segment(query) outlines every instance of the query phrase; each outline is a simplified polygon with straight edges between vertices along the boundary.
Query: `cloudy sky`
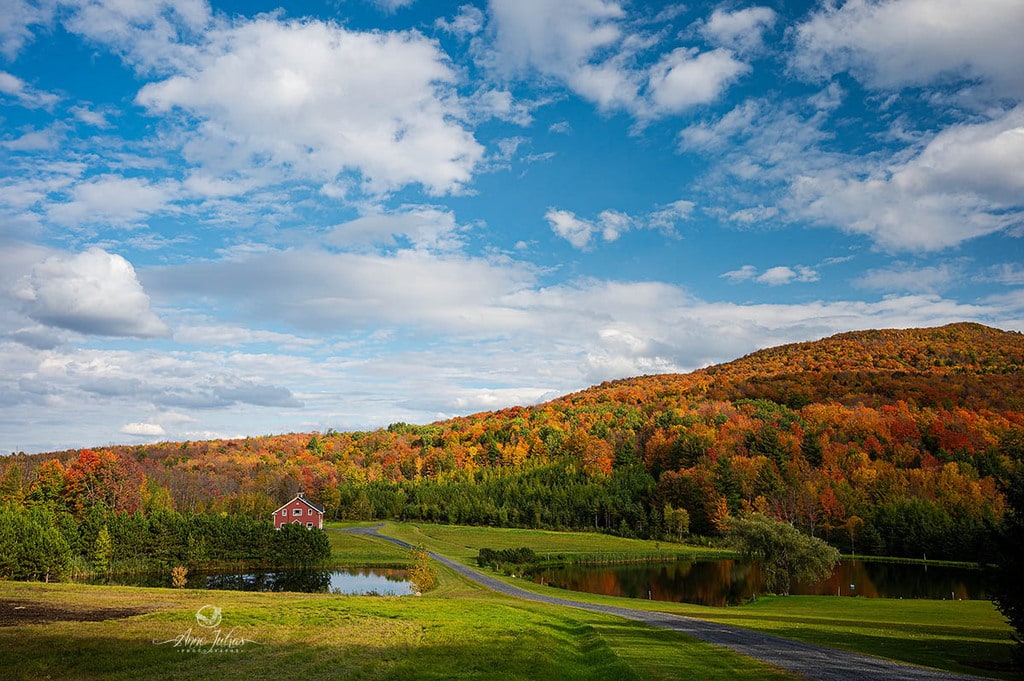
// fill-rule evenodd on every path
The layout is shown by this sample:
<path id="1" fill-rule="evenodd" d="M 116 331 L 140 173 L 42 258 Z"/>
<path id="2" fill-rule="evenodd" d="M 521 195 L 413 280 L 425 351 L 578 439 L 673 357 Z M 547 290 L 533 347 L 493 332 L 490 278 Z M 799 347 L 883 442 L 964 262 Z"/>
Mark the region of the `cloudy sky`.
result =
<path id="1" fill-rule="evenodd" d="M 699 368 L 765 347 L 863 328 L 928 326 L 969 319 L 1006 329 L 1024 329 L 1024 5 L 1018 0 L 857 0 L 664 4 L 606 0 L 481 0 L 476 4 L 419 0 L 339 0 L 293 3 L 186 0 L 0 0 L 0 452 L 380 426 L 397 420 L 418 423 L 515 404 L 530 404 L 612 378 Z"/>

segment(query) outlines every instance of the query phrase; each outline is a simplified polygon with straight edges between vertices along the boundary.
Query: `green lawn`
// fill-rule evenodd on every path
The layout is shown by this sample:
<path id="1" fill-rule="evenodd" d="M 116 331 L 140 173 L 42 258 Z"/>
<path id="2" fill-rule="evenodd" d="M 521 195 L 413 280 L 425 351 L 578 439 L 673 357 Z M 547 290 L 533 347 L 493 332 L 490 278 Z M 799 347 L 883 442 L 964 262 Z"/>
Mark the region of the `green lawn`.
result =
<path id="1" fill-rule="evenodd" d="M 277 594 L 0 582 L 0 625 L 11 624 L 15 606 L 55 613 L 47 622 L 0 627 L 0 675 L 5 679 L 214 679 L 292 677 L 308 679 L 663 679 L 690 678 L 734 680 L 793 678 L 780 670 L 679 634 L 595 613 L 519 600 L 490 592 L 439 566 L 439 588 L 420 598 L 349 597 L 324 594 Z M 801 640 L 962 672 L 1012 679 L 997 667 L 1009 661 L 1010 629 L 988 602 L 903 601 L 820 597 L 764 598 L 744 607 L 718 608 L 577 594 L 506 577 L 518 586 L 541 593 L 700 617 Z M 707 550 L 591 534 L 388 523 L 382 531 L 472 564 L 478 549 L 529 546 L 536 551 L 585 556 L 695 555 Z M 341 533 L 331 524 L 332 563 L 339 565 L 405 565 L 409 553 L 383 540 Z M 184 652 L 173 641 L 187 632 L 213 641 L 211 631 L 200 627 L 194 614 L 205 604 L 222 608 L 221 632 L 250 641 L 232 651 Z M 139 614 L 114 613 L 105 621 L 79 621 L 105 608 L 134 609 Z"/>
<path id="2" fill-rule="evenodd" d="M 390 598 L 292 594 L 270 594 L 0 582 L 0 601 L 14 599 L 34 607 L 86 613 L 104 608 L 137 608 L 147 612 L 130 617 L 96 622 L 70 621 L 0 627 L 0 667 L 4 679 L 244 679 L 257 678 L 350 679 L 668 679 L 675 678 L 738 679 L 793 679 L 790 675 L 745 657 L 709 646 L 677 633 L 657 630 L 609 616 L 520 601 L 475 588 L 450 571 L 442 570 L 442 587 L 424 597 Z M 199 627 L 194 613 L 207 604 L 221 608 L 223 633 L 249 641 L 228 652 L 221 647 L 205 654 L 174 645 L 185 633 L 207 639 L 199 649 L 210 649 L 214 631 Z"/>
<path id="3" fill-rule="evenodd" d="M 725 608 L 611 597 L 571 592 L 535 584 L 530 580 L 492 575 L 532 592 L 586 601 L 667 612 L 730 624 L 788 638 L 958 672 L 1008 679 L 1017 677 L 1009 672 L 1012 646 L 1012 629 L 989 601 L 943 601 L 816 597 L 770 597 L 745 606 Z M 380 532 L 408 541 L 423 543 L 426 547 L 475 567 L 474 557 L 479 547 L 502 548 L 528 546 L 539 552 L 556 551 L 557 541 L 564 535 L 564 551 L 592 552 L 590 546 L 611 552 L 631 549 L 644 554 L 654 549 L 654 543 L 589 534 L 387 523 Z M 689 555 L 692 549 L 662 544 L 661 549 Z"/>
<path id="4" fill-rule="evenodd" d="M 391 543 L 363 535 L 349 534 L 339 531 L 344 525 L 337 523 L 332 523 L 325 527 L 332 550 L 331 565 L 338 567 L 361 567 L 365 566 L 384 567 L 405 567 L 409 561 L 409 552 Z"/>
<path id="5" fill-rule="evenodd" d="M 422 544 L 442 554 L 473 565 L 480 548 L 504 549 L 526 546 L 543 556 L 561 554 L 571 559 L 584 558 L 598 560 L 663 559 L 726 556 L 734 555 L 730 551 L 682 545 L 677 543 L 621 538 L 605 534 L 581 532 L 566 532 L 526 529 L 474 527 L 387 522 L 381 530 L 383 534 L 401 539 L 413 545 Z"/>

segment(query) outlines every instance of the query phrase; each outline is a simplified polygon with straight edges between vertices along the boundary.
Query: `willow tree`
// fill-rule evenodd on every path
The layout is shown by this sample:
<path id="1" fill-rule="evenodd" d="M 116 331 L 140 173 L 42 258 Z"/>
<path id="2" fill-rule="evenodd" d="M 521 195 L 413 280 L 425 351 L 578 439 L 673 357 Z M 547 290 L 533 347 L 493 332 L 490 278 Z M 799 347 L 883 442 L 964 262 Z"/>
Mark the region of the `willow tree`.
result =
<path id="1" fill-rule="evenodd" d="M 818 581 L 829 577 L 840 557 L 838 550 L 819 539 L 802 534 L 792 525 L 774 520 L 760 514 L 754 514 L 744 517 L 731 519 L 728 534 L 732 544 L 745 558 L 760 561 L 767 591 L 789 596 L 791 583 L 795 580 L 804 581 Z"/>

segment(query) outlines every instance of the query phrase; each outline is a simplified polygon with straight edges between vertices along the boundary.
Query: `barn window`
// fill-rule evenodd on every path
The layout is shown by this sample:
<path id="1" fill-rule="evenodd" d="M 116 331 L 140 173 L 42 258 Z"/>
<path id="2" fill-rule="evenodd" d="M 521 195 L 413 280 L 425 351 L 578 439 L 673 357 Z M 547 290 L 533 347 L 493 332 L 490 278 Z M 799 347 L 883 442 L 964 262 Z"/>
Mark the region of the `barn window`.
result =
<path id="1" fill-rule="evenodd" d="M 313 525 L 311 522 L 307 522 L 306 525 L 307 528 L 310 529 L 314 526 Z"/>
<path id="2" fill-rule="evenodd" d="M 298 508 L 294 509 L 293 510 L 293 515 L 295 516 L 299 516 L 302 514 L 302 510 Z"/>
<path id="3" fill-rule="evenodd" d="M 307 515 L 313 516 L 313 510 L 311 509 L 307 509 Z"/>

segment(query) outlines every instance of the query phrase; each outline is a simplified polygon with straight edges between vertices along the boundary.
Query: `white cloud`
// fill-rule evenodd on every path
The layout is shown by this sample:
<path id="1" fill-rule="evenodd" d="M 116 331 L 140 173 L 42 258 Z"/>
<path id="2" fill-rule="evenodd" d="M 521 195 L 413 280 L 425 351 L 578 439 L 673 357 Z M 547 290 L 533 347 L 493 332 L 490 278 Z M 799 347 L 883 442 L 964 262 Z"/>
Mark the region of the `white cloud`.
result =
<path id="1" fill-rule="evenodd" d="M 752 281 L 772 286 L 778 286 L 790 284 L 795 282 L 806 283 L 818 281 L 820 277 L 817 271 L 813 268 L 801 265 L 791 266 L 774 266 L 759 274 L 759 269 L 752 265 L 745 265 L 739 269 L 727 272 L 719 275 L 734 284 L 746 281 Z"/>
<path id="2" fill-rule="evenodd" d="M 849 0 L 841 5 L 830 3 L 795 28 L 797 49 L 792 60 L 797 69 L 810 76 L 827 77 L 846 70 L 872 88 L 895 89 L 910 85 L 924 85 L 944 79 L 967 80 L 981 79 L 992 85 L 999 96 L 1024 96 L 1024 71 L 1018 67 L 1024 60 L 1024 12 L 1017 0 L 979 0 L 966 4 L 960 0 Z"/>
<path id="3" fill-rule="evenodd" d="M 16 76 L 5 71 L 0 71 L 0 94 L 12 98 L 21 106 L 28 108 L 51 108 L 59 102 L 60 98 L 56 95 L 40 91 Z"/>
<path id="4" fill-rule="evenodd" d="M 393 13 L 400 9 L 401 9 L 411 6 L 417 0 L 370 0 L 373 4 L 386 13 Z"/>
<path id="5" fill-rule="evenodd" d="M 950 247 L 974 238 L 1024 224 L 1024 105 L 988 123 L 954 125 L 934 136 L 919 153 L 904 161 L 876 168 L 864 179 L 841 173 L 801 175 L 792 184 L 792 210 L 800 217 L 855 233 L 865 234 L 885 249 L 897 251 L 931 251 Z"/>
<path id="6" fill-rule="evenodd" d="M 475 93 L 469 100 L 468 105 L 475 117 L 485 120 L 493 118 L 513 123 L 524 127 L 533 122 L 532 109 L 537 105 L 515 99 L 511 92 L 504 90 L 484 88 Z"/>
<path id="7" fill-rule="evenodd" d="M 641 217 L 635 217 L 620 211 L 608 209 L 599 213 L 594 221 L 579 218 L 574 212 L 550 208 L 545 215 L 555 234 L 568 241 L 578 250 L 590 250 L 592 237 L 599 234 L 605 243 L 614 242 L 626 232 L 636 229 L 655 229 L 667 236 L 677 236 L 676 227 L 678 222 L 689 220 L 695 205 L 692 201 L 678 200 Z"/>
<path id="8" fill-rule="evenodd" d="M 948 264 L 920 267 L 914 267 L 899 264 L 890 268 L 870 270 L 853 282 L 860 288 L 882 291 L 888 293 L 904 292 L 929 293 L 944 289 L 962 276 L 959 268 Z"/>
<path id="9" fill-rule="evenodd" d="M 31 272 L 17 283 L 14 294 L 23 304 L 27 315 L 40 323 L 85 334 L 105 336 L 163 337 L 170 336 L 169 328 L 150 310 L 150 300 L 139 283 L 133 266 L 121 256 L 95 248 L 72 255 L 53 255 L 34 266 Z"/>
<path id="10" fill-rule="evenodd" d="M 484 149 L 458 121 L 465 116 L 464 107 L 452 89 L 457 78 L 437 44 L 416 33 L 363 33 L 316 21 L 282 23 L 265 17 L 209 33 L 206 45 L 189 54 L 190 66 L 171 78 L 144 86 L 136 100 L 153 114 L 168 114 L 177 109 L 187 112 L 183 125 L 198 119 L 184 148 L 187 158 L 215 176 L 241 171 L 257 177 L 260 173 L 332 183 L 350 173 L 357 174 L 365 191 L 374 194 L 387 193 L 417 182 L 433 195 L 457 192 L 470 181 Z"/>
<path id="11" fill-rule="evenodd" d="M 986 282 L 990 281 L 1000 283 L 1009 286 L 1024 286 L 1024 266 L 1019 263 L 1003 263 L 998 265 L 994 265 L 988 268 L 978 279 Z"/>
<path id="12" fill-rule="evenodd" d="M 598 223 L 600 227 L 602 237 L 605 242 L 612 242 L 618 239 L 624 233 L 630 230 L 634 224 L 634 220 L 628 215 L 619 211 L 609 210 L 605 210 L 600 213 L 598 217 Z"/>
<path id="13" fill-rule="evenodd" d="M 700 26 L 700 33 L 712 44 L 742 53 L 758 52 L 762 47 L 763 33 L 774 26 L 777 16 L 771 8 L 758 6 L 730 12 L 720 8 L 715 10 L 705 23 Z"/>
<path id="14" fill-rule="evenodd" d="M 472 5 L 462 5 L 455 16 L 449 21 L 443 18 L 438 18 L 435 22 L 435 26 L 439 29 L 453 34 L 462 39 L 475 35 L 482 30 L 485 22 L 485 16 L 482 10 Z"/>
<path id="15" fill-rule="evenodd" d="M 78 120 L 88 125 L 103 129 L 111 128 L 111 124 L 107 117 L 107 113 L 94 110 L 86 106 L 78 105 L 70 108 L 69 110 L 74 116 Z"/>
<path id="16" fill-rule="evenodd" d="M 666 235 L 676 235 L 676 223 L 691 219 L 695 205 L 694 201 L 678 200 L 662 208 L 655 210 L 647 216 L 647 226 L 656 229 Z"/>
<path id="17" fill-rule="evenodd" d="M 638 87 L 635 76 L 626 68 L 618 51 L 625 37 L 620 24 L 627 16 L 620 4 L 607 0 L 566 0 L 562 2 L 548 2 L 544 0 L 491 0 L 489 7 L 494 38 L 494 49 L 489 54 L 494 66 L 507 75 L 525 75 L 532 70 L 563 81 L 573 90 L 605 109 L 633 106 L 636 100 Z"/>
<path id="18" fill-rule="evenodd" d="M 751 225 L 768 221 L 777 216 L 779 212 L 777 207 L 758 205 L 760 206 L 737 210 L 728 215 L 728 219 L 733 222 L 745 225 Z"/>
<path id="19" fill-rule="evenodd" d="M 680 151 L 697 151 L 716 158 L 708 184 L 733 187 L 733 193 L 775 202 L 752 209 L 719 208 L 715 211 L 743 224 L 765 218 L 775 209 L 781 222 L 807 222 L 865 236 L 888 251 L 932 251 L 951 247 L 980 236 L 1022 227 L 1024 220 L 1024 106 L 997 113 L 988 121 L 952 125 L 895 151 L 866 154 L 843 153 L 824 147 L 831 135 L 822 128 L 829 111 L 800 112 L 792 103 L 785 105 L 747 101 L 717 119 L 691 125 L 680 133 Z"/>
<path id="20" fill-rule="evenodd" d="M 120 432 L 127 435 L 131 435 L 147 437 L 161 437 L 166 435 L 164 428 L 159 424 L 136 422 L 126 424 L 121 427 Z"/>
<path id="21" fill-rule="evenodd" d="M 534 268 L 520 263 L 472 258 L 456 253 L 438 253 L 422 250 L 400 250 L 394 253 L 333 253 L 307 249 L 237 254 L 229 260 L 148 269 L 142 278 L 161 304 L 195 300 L 197 296 L 205 300 L 230 299 L 241 318 L 252 320 L 280 319 L 295 328 L 337 332 L 353 332 L 407 325 L 472 335 L 491 328 L 518 328 L 527 321 L 521 312 L 502 303 L 502 297 L 534 282 Z"/>
<path id="22" fill-rule="evenodd" d="M 145 2 L 108 2 L 104 0 L 80 0 L 67 4 L 71 12 L 63 19 L 65 28 L 94 42 L 106 45 L 130 65 L 142 72 L 172 72 L 188 65 L 190 49 L 186 41 L 210 26 L 213 16 L 206 0 L 152 0 Z"/>
<path id="23" fill-rule="evenodd" d="M 0 142 L 0 146 L 9 150 L 26 152 L 50 150 L 57 148 L 60 142 L 60 135 L 53 127 L 41 130 L 29 130 L 25 132 L 19 137 L 13 139 Z"/>
<path id="24" fill-rule="evenodd" d="M 698 54 L 696 50 L 680 48 L 663 57 L 650 71 L 649 86 L 653 103 L 657 111 L 677 113 L 698 104 L 706 104 L 717 100 L 728 86 L 740 76 L 750 71 L 750 66 L 736 59 L 729 50 L 719 49 Z"/>
<path id="25" fill-rule="evenodd" d="M 726 272 L 719 276 L 729 280 L 734 283 L 737 283 L 754 279 L 757 275 L 758 269 L 752 265 L 744 265 L 739 269 Z"/>
<path id="26" fill-rule="evenodd" d="M 142 178 L 128 178 L 116 175 L 102 175 L 74 185 L 69 192 L 68 201 L 51 203 L 48 210 L 48 218 L 63 225 L 100 224 L 122 227 L 129 227 L 142 221 L 151 214 L 171 209 L 171 203 L 178 195 L 177 184 L 168 181 L 156 184 Z"/>
<path id="27" fill-rule="evenodd" d="M 561 238 L 567 240 L 575 249 L 584 250 L 589 249 L 591 239 L 597 228 L 594 223 L 578 218 L 573 212 L 551 208 L 544 214 L 554 233 Z"/>
<path id="28" fill-rule="evenodd" d="M 465 230 L 457 224 L 453 213 L 428 206 L 405 207 L 397 212 L 369 214 L 351 221 L 333 227 L 324 239 L 331 245 L 346 247 L 358 245 L 396 245 L 395 236 L 406 238 L 417 249 L 445 251 L 455 250 L 464 245 L 459 233 Z"/>
<path id="29" fill-rule="evenodd" d="M 332 254 L 309 250 L 254 253 L 235 259 L 167 266 L 142 272 L 148 288 L 163 304 L 204 302 L 268 329 L 286 326 L 315 329 L 322 344 L 299 355 L 277 350 L 255 353 L 237 352 L 237 343 L 250 341 L 227 328 L 198 336 L 189 342 L 227 344 L 231 350 L 181 347 L 174 354 L 143 347 L 137 350 L 103 350 L 62 346 L 43 352 L 10 342 L 0 347 L 0 392 L 17 401 L 7 412 L 19 425 L 8 433 L 21 446 L 39 446 L 44 402 L 51 409 L 75 405 L 74 442 L 48 438 L 45 446 L 108 441 L 126 423 L 160 423 L 171 439 L 192 437 L 187 432 L 248 433 L 379 426 L 391 421 L 425 422 L 459 413 L 559 395 L 606 379 L 663 371 L 684 371 L 743 355 L 758 348 L 865 328 L 927 326 L 968 319 L 1012 327 L 1020 324 L 1023 302 L 1000 301 L 968 306 L 934 295 L 890 296 L 874 302 L 846 300 L 788 305 L 746 305 L 697 299 L 670 283 L 584 279 L 544 286 L 530 265 L 506 259 L 486 260 L 432 253 Z M 260 343 L 299 345 L 293 335 L 274 332 L 248 339 Z M 429 345 L 402 342 L 429 336 Z M 163 415 L 179 414 L 173 423 Z"/>
<path id="30" fill-rule="evenodd" d="M 13 61 L 23 46 L 33 38 L 31 26 L 48 23 L 53 7 L 48 3 L 33 4 L 25 0 L 6 0 L 3 4 L 3 10 L 0 14 L 0 54 L 4 55 L 8 61 Z"/>
<path id="31" fill-rule="evenodd" d="M 573 212 L 551 208 L 547 212 L 545 216 L 555 234 L 568 241 L 575 248 L 585 251 L 590 249 L 592 237 L 598 233 L 605 243 L 614 242 L 624 233 L 632 229 L 636 224 L 634 218 L 620 211 L 610 210 L 602 211 L 598 216 L 596 221 L 590 221 L 578 218 Z"/>
<path id="32" fill-rule="evenodd" d="M 494 39 L 493 51 L 488 52 L 489 64 L 504 75 L 525 77 L 535 72 L 564 83 L 572 90 L 605 111 L 624 110 L 643 121 L 669 114 L 679 113 L 691 107 L 716 101 L 737 78 L 750 70 L 748 65 L 736 59 L 733 50 L 719 48 L 704 53 L 692 48 L 679 47 L 664 55 L 652 66 L 640 66 L 638 55 L 656 45 L 661 38 L 633 30 L 623 5 L 607 0 L 572 0 L 554 3 L 543 0 L 490 0 L 491 26 Z M 716 24 L 724 37 L 728 19 L 719 17 Z M 735 21 L 749 23 L 745 14 Z"/>

